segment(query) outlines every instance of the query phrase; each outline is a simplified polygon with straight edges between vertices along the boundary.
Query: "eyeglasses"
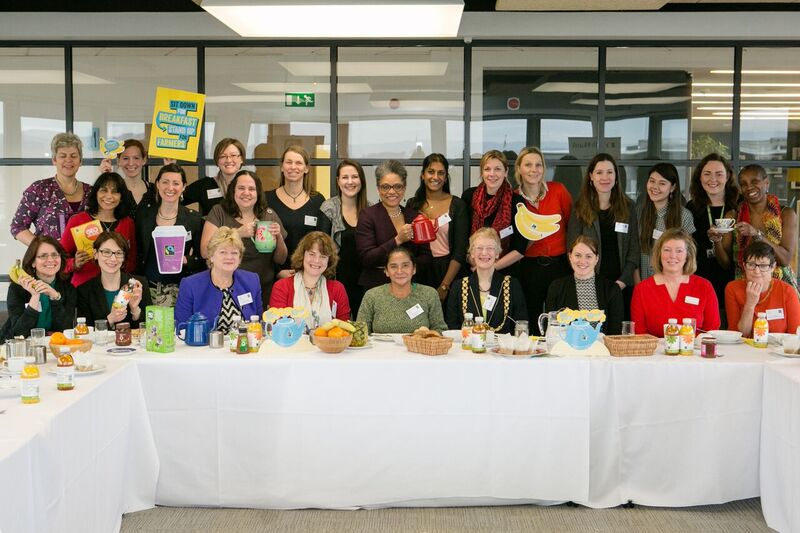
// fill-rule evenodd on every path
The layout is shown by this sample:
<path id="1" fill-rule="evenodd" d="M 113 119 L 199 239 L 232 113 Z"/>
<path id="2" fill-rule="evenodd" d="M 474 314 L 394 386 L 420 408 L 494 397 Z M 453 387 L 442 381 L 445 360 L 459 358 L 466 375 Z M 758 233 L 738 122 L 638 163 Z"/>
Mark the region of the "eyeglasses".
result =
<path id="1" fill-rule="evenodd" d="M 97 252 L 102 256 L 106 258 L 109 258 L 113 256 L 120 259 L 124 258 L 125 254 L 122 250 L 113 251 L 106 249 L 102 249 Z"/>
<path id="2" fill-rule="evenodd" d="M 60 258 L 60 254 L 56 253 L 52 253 L 50 254 L 42 254 L 36 255 L 36 259 L 40 260 L 55 259 Z"/>
<path id="3" fill-rule="evenodd" d="M 228 160 L 235 161 L 241 159 L 241 155 L 237 154 L 227 155 L 223 154 L 217 159 L 220 161 L 224 161 Z"/>
<path id="4" fill-rule="evenodd" d="M 397 184 L 393 185 L 383 184 L 379 186 L 379 190 L 384 193 L 386 193 L 392 190 L 396 192 L 400 192 L 405 191 L 406 185 L 401 183 L 402 184 Z"/>
<path id="5" fill-rule="evenodd" d="M 763 273 L 770 272 L 773 268 L 773 264 L 763 264 L 752 262 L 745 262 L 745 266 L 747 270 L 753 271 L 758 270 Z"/>

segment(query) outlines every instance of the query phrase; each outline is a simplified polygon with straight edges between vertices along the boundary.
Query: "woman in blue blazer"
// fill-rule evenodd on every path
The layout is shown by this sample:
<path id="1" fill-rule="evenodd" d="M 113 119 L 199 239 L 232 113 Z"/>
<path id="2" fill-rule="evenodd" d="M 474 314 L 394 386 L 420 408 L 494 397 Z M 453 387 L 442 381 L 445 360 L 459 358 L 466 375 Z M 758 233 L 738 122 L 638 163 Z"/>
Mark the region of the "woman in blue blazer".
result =
<path id="1" fill-rule="evenodd" d="M 198 273 L 183 279 L 180 284 L 175 310 L 175 323 L 185 322 L 195 313 L 200 312 L 219 329 L 226 332 L 236 325 L 236 316 L 248 321 L 251 316 L 256 315 L 260 318 L 262 313 L 261 286 L 257 274 L 239 269 L 244 251 L 244 246 L 237 232 L 229 227 L 222 226 L 213 235 L 208 244 L 208 261 L 209 270 Z"/>

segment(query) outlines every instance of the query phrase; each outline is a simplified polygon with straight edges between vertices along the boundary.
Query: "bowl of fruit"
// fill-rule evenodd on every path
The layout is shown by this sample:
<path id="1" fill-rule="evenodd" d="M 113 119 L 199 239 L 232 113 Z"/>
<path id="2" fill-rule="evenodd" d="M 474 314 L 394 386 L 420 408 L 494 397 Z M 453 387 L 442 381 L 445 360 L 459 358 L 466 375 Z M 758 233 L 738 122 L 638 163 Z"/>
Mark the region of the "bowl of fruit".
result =
<path id="1" fill-rule="evenodd" d="M 62 332 L 54 332 L 51 337 L 49 347 L 54 356 L 57 357 L 61 354 L 61 348 L 66 346 L 70 349 L 70 353 L 74 354 L 77 352 L 88 352 L 92 347 L 93 343 L 91 340 L 83 338 L 75 339 L 67 338 Z"/>
<path id="2" fill-rule="evenodd" d="M 357 330 L 352 324 L 338 319 L 334 319 L 316 328 L 313 332 L 312 339 L 315 346 L 325 353 L 339 353 L 345 350 L 351 343 L 353 339 L 353 333 Z"/>

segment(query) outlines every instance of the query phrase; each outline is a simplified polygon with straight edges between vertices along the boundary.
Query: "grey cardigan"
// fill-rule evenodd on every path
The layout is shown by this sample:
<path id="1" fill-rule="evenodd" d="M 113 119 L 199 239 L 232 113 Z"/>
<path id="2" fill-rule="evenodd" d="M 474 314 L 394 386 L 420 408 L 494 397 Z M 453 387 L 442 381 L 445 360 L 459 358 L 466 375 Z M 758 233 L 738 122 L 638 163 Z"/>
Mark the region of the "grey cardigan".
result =
<path id="1" fill-rule="evenodd" d="M 345 228 L 342 215 L 342 209 L 341 198 L 338 196 L 333 196 L 322 203 L 320 210 L 324 216 L 319 218 L 317 226 L 318 230 L 327 233 L 332 236 L 337 248 L 341 248 L 341 235 Z M 373 204 L 367 201 L 367 207 Z"/>
<path id="2" fill-rule="evenodd" d="M 625 222 L 629 225 L 627 233 L 617 232 L 618 245 L 621 274 L 619 279 L 628 287 L 633 287 L 633 272 L 639 267 L 640 257 L 639 235 L 637 215 L 637 211 L 634 203 L 631 199 L 626 197 L 628 205 L 628 218 Z M 569 247 L 579 235 L 586 235 L 595 239 L 602 249 L 600 230 L 599 217 L 595 216 L 592 225 L 585 225 L 575 213 L 570 218 L 568 227 L 567 242 Z M 597 269 L 599 273 L 599 261 Z"/>

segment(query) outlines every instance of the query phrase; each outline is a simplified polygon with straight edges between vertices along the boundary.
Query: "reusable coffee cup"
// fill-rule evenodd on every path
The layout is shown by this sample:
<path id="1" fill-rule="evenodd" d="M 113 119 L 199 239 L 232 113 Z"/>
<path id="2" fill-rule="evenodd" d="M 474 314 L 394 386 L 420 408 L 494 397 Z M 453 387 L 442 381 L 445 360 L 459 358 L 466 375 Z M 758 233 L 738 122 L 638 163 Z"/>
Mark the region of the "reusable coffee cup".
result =
<path id="1" fill-rule="evenodd" d="M 160 226 L 155 228 L 152 234 L 154 242 L 159 273 L 164 274 L 175 274 L 182 272 L 185 244 L 187 233 L 186 229 L 182 226 Z"/>

